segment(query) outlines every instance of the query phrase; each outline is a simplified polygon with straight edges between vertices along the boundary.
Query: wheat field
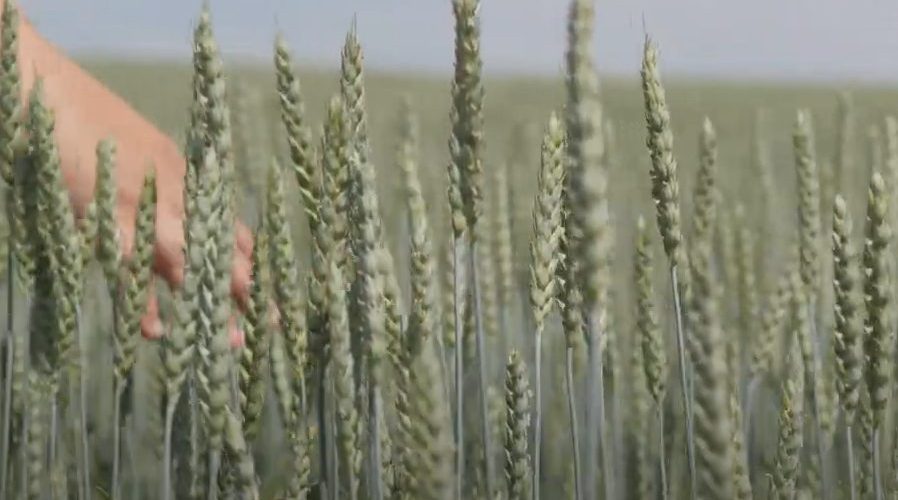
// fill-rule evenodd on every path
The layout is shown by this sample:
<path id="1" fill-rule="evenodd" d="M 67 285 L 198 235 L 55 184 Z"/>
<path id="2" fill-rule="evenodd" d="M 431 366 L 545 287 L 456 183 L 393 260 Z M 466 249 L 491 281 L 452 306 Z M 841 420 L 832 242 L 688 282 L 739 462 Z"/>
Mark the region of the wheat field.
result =
<path id="1" fill-rule="evenodd" d="M 557 56 L 565 69 L 554 78 L 494 77 L 480 60 L 478 0 L 455 0 L 455 73 L 442 77 L 365 71 L 363 34 L 350 27 L 332 70 L 299 67 L 282 37 L 273 41 L 271 65 L 224 60 L 214 40 L 214 13 L 204 7 L 195 24 L 192 62 L 162 63 L 86 58 L 84 66 L 185 148 L 185 282 L 179 289 L 156 286 L 166 332 L 153 342 L 139 336 L 153 261 L 156 185 L 152 174 L 143 183 L 132 253 L 123 256 L 115 219 L 116 143 L 97 144 L 98 176 L 90 211 L 78 220 L 64 190 L 51 110 L 37 85 L 25 104 L 18 97 L 15 2 L 4 3 L 0 44 L 0 173 L 4 179 L 2 398 L 0 425 L 0 498 L 413 499 L 883 499 L 898 496 L 898 400 L 895 396 L 895 291 L 898 159 L 898 91 L 881 87 L 665 80 L 663 49 L 646 36 L 643 64 L 628 78 L 605 78 L 591 48 L 595 10 L 592 0 L 570 0 L 567 52 Z M 228 290 L 236 219 L 253 228 L 252 282 L 246 304 L 233 304 Z M 237 314 L 245 340 L 230 346 L 227 318 Z"/>

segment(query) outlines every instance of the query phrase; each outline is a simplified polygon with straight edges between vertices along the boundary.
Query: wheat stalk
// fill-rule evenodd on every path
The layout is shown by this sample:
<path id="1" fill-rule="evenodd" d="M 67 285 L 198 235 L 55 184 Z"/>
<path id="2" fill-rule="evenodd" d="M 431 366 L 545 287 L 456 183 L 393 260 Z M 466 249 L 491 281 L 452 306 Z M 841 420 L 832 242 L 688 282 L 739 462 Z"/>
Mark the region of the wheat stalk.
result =
<path id="1" fill-rule="evenodd" d="M 879 463 L 879 432 L 885 417 L 884 413 L 888 397 L 891 365 L 888 354 L 891 350 L 890 315 L 886 312 L 891 302 L 891 294 L 887 254 L 892 231 L 887 220 L 888 210 L 888 196 L 882 176 L 878 171 L 874 171 L 869 186 L 863 262 L 865 275 L 864 290 L 864 300 L 866 308 L 864 349 L 867 360 L 865 375 L 873 418 L 873 431 L 872 442 L 874 470 L 873 482 L 877 500 L 883 497 Z"/>
<path id="2" fill-rule="evenodd" d="M 859 399 L 859 388 L 862 376 L 861 353 L 861 339 L 858 321 L 857 284 L 858 280 L 855 251 L 851 243 L 852 227 L 852 219 L 844 198 L 837 194 L 833 206 L 832 252 L 833 256 L 835 305 L 834 310 L 834 338 L 833 347 L 836 358 L 837 388 L 845 424 L 846 448 L 848 455 L 848 466 L 849 486 L 852 500 L 856 498 L 852 436 L 852 430 Z"/>
<path id="3" fill-rule="evenodd" d="M 637 221 L 637 237 L 634 261 L 634 280 L 637 294 L 636 305 L 636 323 L 639 336 L 638 343 L 640 347 L 642 367 L 648 392 L 653 402 L 659 431 L 658 454 L 658 468 L 660 472 L 661 484 L 659 485 L 662 498 L 667 498 L 666 457 L 664 442 L 664 405 L 667 377 L 667 361 L 665 344 L 656 317 L 654 299 L 655 292 L 652 284 L 653 260 L 649 236 L 644 219 L 640 216 Z"/>
<path id="4" fill-rule="evenodd" d="M 151 173 L 145 178 L 142 191 L 139 199 L 132 254 L 121 270 L 116 274 L 115 295 L 112 300 L 117 303 L 118 314 L 114 315 L 117 324 L 113 330 L 114 355 L 113 360 L 114 390 L 113 443 L 113 457 L 112 486 L 114 494 L 119 494 L 120 469 L 121 431 L 127 417 L 124 399 L 126 394 L 133 384 L 133 371 L 136 360 L 136 344 L 140 334 L 140 321 L 147 302 L 147 291 L 150 282 L 155 234 L 156 190 L 155 175 Z"/>
<path id="5" fill-rule="evenodd" d="M 356 448 L 357 438 L 358 414 L 354 406 L 355 389 L 353 375 L 354 367 L 350 347 L 350 331 L 346 308 L 345 283 L 339 268 L 333 262 L 330 266 L 327 285 L 328 301 L 328 319 L 331 368 L 334 382 L 337 432 L 336 434 L 339 469 L 343 472 L 348 490 L 348 498 L 353 499 L 358 497 L 361 451 Z M 335 493 L 339 492 L 340 485 L 334 483 Z"/>
<path id="6" fill-rule="evenodd" d="M 542 419 L 542 338 L 546 320 L 554 306 L 558 283 L 559 251 L 563 228 L 562 223 L 562 193 L 564 178 L 564 135 L 561 122 L 556 115 L 551 114 L 543 140 L 537 192 L 533 210 L 533 234 L 531 241 L 530 291 L 529 295 L 534 327 L 534 364 L 535 370 L 534 395 L 533 472 L 531 483 L 533 500 L 538 500 L 540 496 L 539 474 L 541 461 Z"/>
<path id="7" fill-rule="evenodd" d="M 645 103 L 645 114 L 648 131 L 647 144 L 652 162 L 651 176 L 652 184 L 652 196 L 656 207 L 658 224 L 664 249 L 669 261 L 672 292 L 676 316 L 677 350 L 679 361 L 680 386 L 685 410 L 686 438 L 686 447 L 692 498 L 696 497 L 696 463 L 692 401 L 687 381 L 688 368 L 686 351 L 688 343 L 683 323 L 682 297 L 689 297 L 685 254 L 680 224 L 679 189 L 677 177 L 677 161 L 673 154 L 673 136 L 670 125 L 670 115 L 667 107 L 665 93 L 661 84 L 657 62 L 657 51 L 650 39 L 646 38 L 642 71 L 643 92 Z"/>

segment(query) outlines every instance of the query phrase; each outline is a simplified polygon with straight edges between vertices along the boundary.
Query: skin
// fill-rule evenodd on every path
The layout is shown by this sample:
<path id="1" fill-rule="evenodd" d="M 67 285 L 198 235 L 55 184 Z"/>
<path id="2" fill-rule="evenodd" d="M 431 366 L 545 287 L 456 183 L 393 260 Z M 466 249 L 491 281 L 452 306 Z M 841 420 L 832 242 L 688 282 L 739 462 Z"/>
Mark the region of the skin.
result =
<path id="1" fill-rule="evenodd" d="M 118 96 L 81 68 L 40 35 L 28 21 L 23 19 L 20 31 L 19 55 L 24 99 L 38 78 L 43 79 L 46 100 L 56 114 L 56 134 L 65 182 L 69 190 L 76 214 L 81 217 L 92 199 L 96 173 L 96 144 L 104 138 L 112 138 L 117 144 L 117 217 L 124 254 L 128 255 L 132 246 L 138 200 L 144 177 L 151 168 L 155 168 L 158 195 L 154 271 L 173 288 L 182 284 L 184 267 L 183 200 L 184 175 L 186 166 L 180 147 Z M 252 241 L 251 233 L 244 225 L 237 223 L 231 292 L 237 304 L 242 307 L 246 301 L 250 280 Z M 150 293 L 151 299 L 141 324 L 144 337 L 153 339 L 163 335 L 164 328 L 159 318 L 156 294 Z M 232 323 L 231 332 L 232 343 L 242 343 L 242 334 Z"/>

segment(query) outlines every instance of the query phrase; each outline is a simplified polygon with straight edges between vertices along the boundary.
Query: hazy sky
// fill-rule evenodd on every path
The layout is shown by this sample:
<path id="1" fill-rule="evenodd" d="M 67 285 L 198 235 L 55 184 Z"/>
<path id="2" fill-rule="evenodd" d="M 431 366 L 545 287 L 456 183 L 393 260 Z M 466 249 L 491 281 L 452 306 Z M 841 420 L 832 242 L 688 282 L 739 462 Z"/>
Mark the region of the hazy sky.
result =
<path id="1" fill-rule="evenodd" d="M 647 30 L 660 43 L 663 71 L 670 74 L 734 78 L 898 81 L 898 2 L 887 0 L 598 0 L 596 53 L 601 72 L 635 77 L 639 69 L 644 19 Z M 452 25 L 450 0 L 211 0 L 217 35 L 226 53 L 268 59 L 273 36 L 278 27 L 285 32 L 297 56 L 305 61 L 328 65 L 336 61 L 344 35 L 355 14 L 369 66 L 446 72 L 451 66 Z M 70 51 L 179 57 L 187 60 L 191 24 L 200 7 L 200 0 L 20 0 L 27 14 L 48 38 Z M 487 71 L 556 74 L 562 68 L 567 0 L 482 0 L 483 53 Z"/>

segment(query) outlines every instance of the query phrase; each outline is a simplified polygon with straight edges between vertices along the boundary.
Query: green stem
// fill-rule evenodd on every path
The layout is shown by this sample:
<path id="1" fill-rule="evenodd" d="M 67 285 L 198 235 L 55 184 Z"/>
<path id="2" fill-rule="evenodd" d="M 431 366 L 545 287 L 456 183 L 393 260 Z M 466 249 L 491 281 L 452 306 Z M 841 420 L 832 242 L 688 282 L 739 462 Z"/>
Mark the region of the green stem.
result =
<path id="1" fill-rule="evenodd" d="M 12 249 L 10 247 L 7 257 L 7 318 L 5 342 L 6 353 L 5 360 L 5 372 L 3 390 L 2 444 L 0 444 L 0 496 L 5 497 L 7 489 L 7 485 L 9 466 L 11 423 L 13 417 L 12 406 L 13 367 L 15 356 L 15 325 L 14 321 L 15 303 L 14 287 L 15 283 L 15 262 Z"/>
<path id="2" fill-rule="evenodd" d="M 687 458 L 689 470 L 690 485 L 690 496 L 691 500 L 696 500 L 696 473 L 693 422 L 693 414 L 691 392 L 688 381 L 688 371 L 685 335 L 683 320 L 683 311 L 680 294 L 677 269 L 677 264 L 672 264 L 670 270 L 672 293 L 676 318 L 676 332 L 677 350 L 679 362 L 679 374 L 685 412 L 685 419 L 687 446 Z"/>
<path id="3" fill-rule="evenodd" d="M 881 454 L 879 444 L 880 430 L 877 426 L 873 431 L 872 439 L 873 463 L 873 483 L 876 500 L 884 500 L 883 485 L 881 475 Z"/>
<path id="4" fill-rule="evenodd" d="M 114 499 L 120 498 L 120 484 L 121 440 L 121 433 L 122 429 L 121 414 L 121 410 L 126 381 L 116 377 L 114 384 L 113 433 L 113 448 L 112 467 L 111 490 L 111 497 Z"/>
<path id="5" fill-rule="evenodd" d="M 369 495 L 369 500 L 383 500 L 382 467 L 382 461 L 380 427 L 381 414 L 380 395 L 380 389 L 376 381 L 372 379 L 369 388 L 368 401 L 369 421 L 368 436 L 369 434 L 370 469 L 371 473 L 368 481 L 370 490 Z"/>
<path id="6" fill-rule="evenodd" d="M 59 397 L 58 390 L 53 390 L 51 397 L 49 456 L 47 471 L 49 476 L 48 480 L 50 493 L 50 498 L 57 498 L 55 475 L 57 465 L 58 453 L 59 417 L 58 419 L 59 407 L 58 401 Z"/>
<path id="7" fill-rule="evenodd" d="M 453 247 L 453 279 L 455 334 L 455 397 L 456 401 L 455 414 L 455 448 L 456 456 L 455 487 L 456 499 L 462 500 L 463 496 L 464 464 L 464 438 L 463 415 L 464 390 L 463 385 L 463 349 L 463 331 L 464 327 L 462 277 L 462 253 L 464 241 L 464 235 L 456 237 Z"/>
<path id="8" fill-rule="evenodd" d="M 81 358 L 81 370 L 79 370 L 79 426 L 78 431 L 80 435 L 81 457 L 81 474 L 80 481 L 83 482 L 83 494 L 82 498 L 86 500 L 91 500 L 92 496 L 90 469 L 91 465 L 90 454 L 90 447 L 88 435 L 88 406 L 87 369 L 88 365 L 86 353 L 88 348 L 85 344 L 85 338 L 83 324 L 83 317 L 80 305 L 77 310 L 77 316 Z"/>
<path id="9" fill-rule="evenodd" d="M 852 426 L 848 425 L 845 430 L 848 472 L 849 484 L 850 500 L 857 500 L 857 494 L 855 474 L 855 464 L 853 446 L 853 433 Z"/>
<path id="10" fill-rule="evenodd" d="M 488 384 L 487 375 L 487 357 L 483 324 L 481 288 L 479 283 L 478 260 L 478 247 L 476 241 L 471 244 L 470 262 L 474 302 L 475 330 L 478 364 L 478 378 L 481 408 L 481 428 L 484 451 L 484 467 L 485 485 L 488 497 L 491 498 L 495 490 L 493 488 L 493 451 L 488 412 L 487 391 Z"/>
<path id="11" fill-rule="evenodd" d="M 587 498 L 596 498 L 595 487 L 595 473 L 601 469 L 605 494 L 605 498 L 610 499 L 616 498 L 614 493 L 613 446 L 609 437 L 606 415 L 605 402 L 604 371 L 604 358 L 601 346 L 601 337 L 605 332 L 600 331 L 599 327 L 601 323 L 593 312 L 588 319 L 588 330 L 587 357 L 589 366 L 587 373 L 586 396 L 587 408 L 586 423 L 587 457 L 585 464 L 588 469 L 585 478 L 587 482 L 584 491 Z M 601 457 L 601 467 L 595 466 L 593 462 Z"/>
<path id="12" fill-rule="evenodd" d="M 573 357 L 574 355 L 572 347 L 566 347 L 565 365 L 566 367 L 565 374 L 567 390 L 568 407 L 570 422 L 570 435 L 572 443 L 573 453 L 575 495 L 574 500 L 583 500 L 581 489 L 581 460 L 577 417 L 575 401 L 574 379 L 573 374 L 574 370 L 573 366 L 574 362 Z"/>
<path id="13" fill-rule="evenodd" d="M 668 491 L 666 465 L 666 451 L 664 429 L 664 412 L 663 405 L 659 404 L 658 407 L 658 447 L 659 457 L 658 462 L 660 478 L 660 491 L 662 500 L 667 500 L 668 496 Z"/>
<path id="14" fill-rule="evenodd" d="M 329 444 L 328 434 L 329 430 L 327 422 L 325 372 L 326 368 L 325 359 L 321 355 L 318 369 L 319 373 L 317 384 L 317 416 L 319 432 L 319 455 L 320 479 L 321 498 L 329 498 L 329 487 L 337 487 L 331 482 L 331 472 L 329 468 L 328 450 Z"/>
<path id="15" fill-rule="evenodd" d="M 532 484 L 532 500 L 540 500 L 540 476 L 541 454 L 542 404 L 541 385 L 542 357 L 542 327 L 537 327 L 535 334 L 534 361 L 535 378 L 534 387 L 534 428 L 533 432 L 534 438 L 533 464 L 531 484 Z"/>
<path id="16" fill-rule="evenodd" d="M 163 460 L 163 479 L 162 490 L 163 500 L 171 500 L 173 491 L 172 482 L 172 469 L 171 465 L 172 453 L 172 435 L 174 415 L 177 407 L 178 393 L 171 395 L 166 408 L 164 428 L 164 443 L 163 447 L 164 451 Z"/>
<path id="17" fill-rule="evenodd" d="M 815 382 L 821 373 L 821 360 L 820 347 L 816 322 L 816 302 L 813 297 L 808 301 L 809 333 L 812 345 L 812 380 L 807 382 L 811 385 L 815 429 L 817 441 L 817 452 L 820 470 L 820 499 L 827 500 L 830 498 L 830 488 L 827 466 L 825 442 L 824 436 L 822 432 L 820 396 L 817 390 L 817 386 Z"/>

